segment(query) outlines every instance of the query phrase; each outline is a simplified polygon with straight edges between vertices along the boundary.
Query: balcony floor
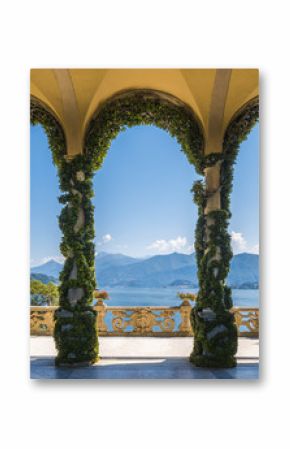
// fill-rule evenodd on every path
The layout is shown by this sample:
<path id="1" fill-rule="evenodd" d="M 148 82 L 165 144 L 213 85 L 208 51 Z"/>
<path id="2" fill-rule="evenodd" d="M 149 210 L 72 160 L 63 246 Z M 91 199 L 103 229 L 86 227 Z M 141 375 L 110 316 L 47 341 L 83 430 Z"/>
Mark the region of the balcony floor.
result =
<path id="1" fill-rule="evenodd" d="M 99 337 L 101 360 L 95 365 L 89 367 L 71 368 L 55 368 L 54 363 L 55 349 L 53 337 L 31 337 L 30 344 L 31 352 L 31 379 L 38 379 L 243 379 L 247 380 L 258 379 L 259 375 L 259 339 L 239 338 L 238 367 L 229 369 L 207 369 L 194 367 L 187 359 L 192 349 L 193 339 L 189 337 L 173 337 L 169 338 L 161 337 Z"/>

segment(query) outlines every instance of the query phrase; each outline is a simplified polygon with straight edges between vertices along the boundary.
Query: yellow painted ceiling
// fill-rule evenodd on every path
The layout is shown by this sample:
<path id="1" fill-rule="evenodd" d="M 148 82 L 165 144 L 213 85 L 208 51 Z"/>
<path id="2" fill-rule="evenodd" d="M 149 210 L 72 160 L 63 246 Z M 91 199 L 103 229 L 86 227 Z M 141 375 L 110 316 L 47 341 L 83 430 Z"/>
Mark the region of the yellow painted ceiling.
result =
<path id="1" fill-rule="evenodd" d="M 224 132 L 231 119 L 240 108 L 250 100 L 258 95 L 259 75 L 258 69 L 96 69 L 31 69 L 31 94 L 52 110 L 62 125 L 66 135 L 68 154 L 73 155 L 82 152 L 82 148 L 85 130 L 89 122 L 99 105 L 118 92 L 133 89 L 147 89 L 158 90 L 174 96 L 189 106 L 199 118 L 204 130 L 206 141 L 205 153 L 220 151 Z"/>

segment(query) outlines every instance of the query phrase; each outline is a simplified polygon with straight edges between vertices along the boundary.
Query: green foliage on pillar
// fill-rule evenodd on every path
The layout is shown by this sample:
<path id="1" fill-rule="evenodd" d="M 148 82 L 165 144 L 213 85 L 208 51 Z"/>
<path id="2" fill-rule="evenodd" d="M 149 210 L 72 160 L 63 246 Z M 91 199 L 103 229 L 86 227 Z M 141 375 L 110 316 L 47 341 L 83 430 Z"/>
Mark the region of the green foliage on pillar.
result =
<path id="1" fill-rule="evenodd" d="M 73 365 L 93 363 L 98 359 L 98 342 L 96 324 L 96 314 L 92 307 L 93 292 L 96 286 L 94 260 L 94 230 L 92 198 L 92 178 L 94 171 L 100 168 L 113 139 L 125 128 L 143 124 L 148 125 L 153 124 L 169 132 L 180 144 L 190 163 L 194 165 L 197 172 L 203 174 L 205 168 L 221 163 L 221 209 L 205 215 L 204 211 L 208 195 L 202 182 L 198 181 L 193 187 L 194 199 L 198 207 L 198 218 L 195 236 L 195 246 L 198 270 L 199 288 L 196 305 L 192 311 L 191 320 L 195 335 L 194 346 L 190 359 L 196 366 L 215 367 L 231 367 L 235 365 L 235 355 L 237 348 L 237 333 L 233 315 L 230 310 L 232 306 L 231 291 L 226 282 L 232 255 L 229 235 L 227 230 L 230 216 L 230 195 L 232 187 L 233 168 L 240 144 L 245 138 L 258 118 L 258 102 L 252 102 L 233 120 L 226 132 L 224 139 L 224 150 L 222 154 L 213 153 L 205 156 L 203 151 L 204 143 L 202 128 L 191 110 L 177 100 L 161 93 L 143 90 L 128 92 L 117 96 L 108 101 L 96 112 L 87 129 L 84 145 L 84 154 L 76 157 L 70 161 L 66 159 L 66 143 L 63 131 L 53 114 L 33 99 L 31 105 L 31 122 L 42 124 L 47 134 L 54 161 L 58 168 L 61 189 L 63 193 L 59 201 L 65 206 L 58 220 L 63 234 L 60 250 L 66 259 L 60 278 L 60 307 L 55 314 L 55 339 L 58 352 L 56 363 L 60 365 Z"/>
<path id="2" fill-rule="evenodd" d="M 202 181 L 197 181 L 193 187 L 194 200 L 198 207 L 198 217 L 195 236 L 195 246 L 198 270 L 199 288 L 196 304 L 191 313 L 191 321 L 194 332 L 194 348 L 189 360 L 197 366 L 205 367 L 222 368 L 234 367 L 236 363 L 235 355 L 237 350 L 237 331 L 234 321 L 234 316 L 231 311 L 232 305 L 231 289 L 226 285 L 226 279 L 228 275 L 232 256 L 230 236 L 228 232 L 228 224 L 230 217 L 230 194 L 232 189 L 233 175 L 233 169 L 240 143 L 244 140 L 258 119 L 258 101 L 256 100 L 247 105 L 236 117 L 229 126 L 224 137 L 223 154 L 211 154 L 204 159 L 204 167 L 210 167 L 221 161 L 220 172 L 221 184 L 220 188 L 221 196 L 221 209 L 210 212 L 206 215 L 205 210 L 208 194 Z"/>
<path id="3" fill-rule="evenodd" d="M 59 218 L 59 224 L 63 235 L 60 247 L 61 252 L 65 258 L 64 268 L 60 275 L 59 300 L 60 306 L 55 313 L 55 321 L 54 336 L 58 353 L 56 359 L 56 365 L 73 366 L 95 363 L 98 359 L 98 343 L 96 319 L 96 313 L 92 306 L 93 292 L 96 287 L 94 257 L 95 250 L 93 241 L 94 237 L 94 222 L 93 207 L 91 200 L 93 193 L 92 185 L 93 165 L 86 155 L 80 155 L 71 160 L 66 159 L 66 145 L 63 130 L 52 114 L 36 101 L 32 99 L 31 110 L 31 120 L 33 124 L 40 123 L 46 131 L 54 162 L 57 166 L 61 192 L 63 193 L 58 200 L 64 205 Z"/>
<path id="4" fill-rule="evenodd" d="M 167 131 L 178 140 L 190 163 L 195 165 L 197 172 L 202 173 L 204 164 L 203 149 L 204 141 L 202 129 L 197 119 L 188 107 L 176 99 L 158 92 L 139 90 L 121 94 L 107 101 L 96 113 L 89 124 L 85 138 L 83 154 L 67 161 L 65 136 L 61 127 L 55 117 L 34 98 L 31 103 L 31 120 L 33 124 L 40 123 L 46 131 L 54 162 L 58 168 L 61 190 L 63 194 L 59 199 L 64 206 L 59 219 L 59 224 L 63 234 L 60 248 L 65 260 L 64 268 L 60 276 L 60 306 L 55 315 L 55 328 L 54 335 L 58 352 L 56 363 L 60 365 L 73 365 L 93 363 L 98 359 L 98 344 L 96 324 L 96 315 L 91 305 L 93 292 L 96 286 L 94 260 L 94 233 L 92 197 L 92 178 L 94 171 L 100 168 L 113 139 L 127 127 L 138 125 L 155 125 Z"/>
<path id="5" fill-rule="evenodd" d="M 74 365 L 95 363 L 98 359 L 98 344 L 96 318 L 96 313 L 92 306 L 93 294 L 96 287 L 94 259 L 95 249 L 93 241 L 94 237 L 94 212 L 91 200 L 93 194 L 92 181 L 93 171 L 85 156 L 81 154 L 70 161 L 63 160 L 59 167 L 60 188 L 65 193 L 58 199 L 64 206 L 58 221 L 63 234 L 60 248 L 65 260 L 64 268 L 60 276 L 60 307 L 55 315 L 55 326 L 54 335 L 58 352 L 56 363 L 63 365 Z"/>
<path id="6" fill-rule="evenodd" d="M 229 270 L 230 262 L 232 255 L 230 237 L 227 230 L 229 215 L 225 210 L 217 210 L 209 213 L 205 216 L 203 211 L 200 215 L 196 230 L 196 249 L 198 261 L 198 269 L 199 289 L 195 306 L 191 313 L 191 321 L 194 332 L 194 349 L 189 359 L 197 366 L 212 367 L 232 367 L 236 365 L 235 356 L 237 349 L 237 331 L 234 321 L 234 315 L 229 311 L 232 307 L 231 291 L 225 283 Z"/>

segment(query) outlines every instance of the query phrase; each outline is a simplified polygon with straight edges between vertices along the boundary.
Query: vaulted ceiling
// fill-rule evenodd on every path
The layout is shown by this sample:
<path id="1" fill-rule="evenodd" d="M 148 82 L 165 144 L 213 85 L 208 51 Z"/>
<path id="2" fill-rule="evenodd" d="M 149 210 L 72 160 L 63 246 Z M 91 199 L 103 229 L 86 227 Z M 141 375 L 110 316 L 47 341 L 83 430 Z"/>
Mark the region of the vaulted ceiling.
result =
<path id="1" fill-rule="evenodd" d="M 247 102 L 258 96 L 259 82 L 259 73 L 257 69 L 31 69 L 31 95 L 39 100 L 52 111 L 62 125 L 66 136 L 68 155 L 74 155 L 82 152 L 84 134 L 88 124 L 94 113 L 107 99 L 120 92 L 135 89 L 146 89 L 160 91 L 172 95 L 189 106 L 199 119 L 203 127 L 205 138 L 205 153 L 221 151 L 224 132 L 233 117 Z"/>

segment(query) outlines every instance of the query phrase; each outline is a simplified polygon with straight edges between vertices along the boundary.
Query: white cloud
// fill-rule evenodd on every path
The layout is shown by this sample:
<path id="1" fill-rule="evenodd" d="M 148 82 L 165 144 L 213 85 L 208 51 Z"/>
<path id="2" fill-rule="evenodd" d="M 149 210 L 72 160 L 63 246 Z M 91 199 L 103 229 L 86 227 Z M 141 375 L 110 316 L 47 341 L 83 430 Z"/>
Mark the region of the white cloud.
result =
<path id="1" fill-rule="evenodd" d="M 233 252 L 236 254 L 237 253 L 246 251 L 247 243 L 242 233 L 233 231 L 231 233 L 231 240 Z"/>
<path id="2" fill-rule="evenodd" d="M 194 252 L 195 250 L 195 245 L 193 242 L 193 244 L 188 246 L 186 252 L 186 253 L 190 254 Z"/>
<path id="3" fill-rule="evenodd" d="M 112 236 L 110 234 L 106 234 L 102 236 L 102 241 L 104 244 L 110 242 L 112 240 Z"/>
<path id="4" fill-rule="evenodd" d="M 147 249 L 153 251 L 157 254 L 165 254 L 173 252 L 188 252 L 191 247 L 192 246 L 188 246 L 187 240 L 186 237 L 183 237 L 179 236 L 175 239 L 165 240 L 164 239 L 156 240 L 151 244 L 147 246 Z"/>
<path id="5" fill-rule="evenodd" d="M 231 233 L 231 241 L 232 247 L 234 254 L 237 254 L 242 252 L 246 252 L 250 253 L 259 254 L 259 244 L 257 244 L 253 246 L 249 246 L 248 242 L 246 240 L 241 232 L 237 232 L 233 231 Z"/>
<path id="6" fill-rule="evenodd" d="M 255 245 L 251 248 L 250 252 L 255 254 L 259 254 L 259 243 Z"/>
<path id="7" fill-rule="evenodd" d="M 101 241 L 97 242 L 97 245 L 100 246 L 104 245 L 112 241 L 113 239 L 111 235 L 111 234 L 108 233 L 108 234 L 103 235 L 101 239 Z"/>

